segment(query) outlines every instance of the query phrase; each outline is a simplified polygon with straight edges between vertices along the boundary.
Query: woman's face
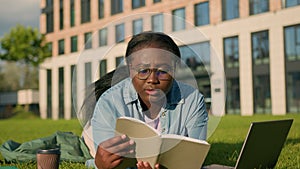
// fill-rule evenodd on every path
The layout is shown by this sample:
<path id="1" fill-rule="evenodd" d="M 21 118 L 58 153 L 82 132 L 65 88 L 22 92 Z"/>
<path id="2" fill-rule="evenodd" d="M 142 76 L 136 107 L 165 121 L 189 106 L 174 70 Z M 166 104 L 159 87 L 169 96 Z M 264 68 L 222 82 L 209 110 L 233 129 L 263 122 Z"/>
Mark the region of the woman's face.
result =
<path id="1" fill-rule="evenodd" d="M 175 62 L 173 54 L 165 50 L 154 48 L 145 48 L 133 53 L 130 57 L 130 75 L 132 78 L 132 83 L 140 98 L 146 105 L 149 109 L 152 104 L 157 104 L 163 102 L 166 97 L 165 96 L 169 91 L 172 85 L 175 68 Z"/>

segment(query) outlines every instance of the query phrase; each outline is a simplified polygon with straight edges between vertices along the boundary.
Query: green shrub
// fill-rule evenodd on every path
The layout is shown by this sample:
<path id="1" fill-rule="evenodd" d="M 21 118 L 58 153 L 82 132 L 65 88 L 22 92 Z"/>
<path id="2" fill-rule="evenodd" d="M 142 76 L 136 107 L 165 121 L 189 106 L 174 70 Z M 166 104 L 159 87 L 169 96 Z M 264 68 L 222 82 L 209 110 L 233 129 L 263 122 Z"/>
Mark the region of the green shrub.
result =
<path id="1" fill-rule="evenodd" d="M 17 105 L 13 110 L 13 114 L 12 118 L 17 119 L 33 119 L 40 118 L 32 112 L 25 109 L 29 109 L 25 107 L 27 106 L 25 106 Z"/>

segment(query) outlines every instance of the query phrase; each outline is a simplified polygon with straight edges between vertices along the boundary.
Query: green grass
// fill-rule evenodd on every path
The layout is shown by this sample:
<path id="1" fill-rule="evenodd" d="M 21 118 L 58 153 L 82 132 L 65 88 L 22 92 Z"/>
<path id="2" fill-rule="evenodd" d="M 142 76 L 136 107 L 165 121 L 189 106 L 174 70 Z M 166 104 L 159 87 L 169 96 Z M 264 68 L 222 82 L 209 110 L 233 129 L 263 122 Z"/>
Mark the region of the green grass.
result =
<path id="1" fill-rule="evenodd" d="M 276 169 L 296 168 L 300 168 L 300 114 L 288 114 L 290 115 L 282 116 L 259 115 L 243 117 L 239 116 L 229 115 L 222 117 L 217 129 L 213 132 L 212 136 L 208 138 L 208 142 L 212 145 L 204 164 L 207 165 L 215 163 L 227 165 L 234 165 L 237 159 L 244 140 L 248 131 L 250 123 L 254 121 L 258 121 L 280 119 L 293 118 L 294 122 L 291 129 L 286 142 L 277 163 Z M 35 139 L 51 135 L 58 130 L 61 131 L 68 131 L 80 135 L 82 128 L 77 120 L 42 120 L 38 118 L 33 118 L 29 119 L 23 118 L 13 118 L 15 119 L 0 120 L 0 144 L 1 144 L 10 139 L 21 143 Z M 74 163 L 62 162 L 59 169 L 76 168 L 85 168 L 84 164 L 80 163 Z M 7 164 L 3 163 L 2 165 L 13 165 L 18 168 L 35 169 L 36 167 L 35 163 L 11 164 Z M 0 161 L 4 158 L 0 155 Z"/>
<path id="2" fill-rule="evenodd" d="M 259 115 L 243 117 L 239 116 L 226 116 L 222 117 L 221 121 L 218 127 L 211 137 L 207 140 L 211 144 L 211 148 L 204 164 L 210 164 L 215 163 L 233 166 L 237 159 L 242 146 L 244 140 L 246 136 L 251 122 L 256 121 L 273 120 L 278 119 L 282 119 L 293 118 L 294 120 L 293 124 L 290 131 L 286 142 L 280 156 L 276 166 L 277 169 L 282 169 L 291 168 L 296 169 L 296 168 L 300 169 L 300 114 L 296 115 L 296 114 L 290 115 L 283 116 Z"/>

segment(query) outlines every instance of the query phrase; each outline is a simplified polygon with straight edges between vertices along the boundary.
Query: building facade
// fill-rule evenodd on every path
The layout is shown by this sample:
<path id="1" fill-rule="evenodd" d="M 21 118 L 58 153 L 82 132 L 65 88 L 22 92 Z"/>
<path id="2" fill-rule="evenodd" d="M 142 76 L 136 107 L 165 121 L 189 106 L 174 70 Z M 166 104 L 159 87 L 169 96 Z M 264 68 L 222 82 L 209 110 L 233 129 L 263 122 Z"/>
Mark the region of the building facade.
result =
<path id="1" fill-rule="evenodd" d="M 199 90 L 204 94 L 210 113 L 220 116 L 227 114 L 238 114 L 242 115 L 265 114 L 283 115 L 289 113 L 300 113 L 300 2 L 292 0 L 173 0 L 41 0 L 40 31 L 45 35 L 53 55 L 40 65 L 39 77 L 40 83 L 40 112 L 42 118 L 65 119 L 75 118 L 77 110 L 81 107 L 85 94 L 85 88 L 93 82 L 122 63 L 128 39 L 133 35 L 143 31 L 156 31 L 166 33 L 173 37 L 180 48 L 184 62 L 189 66 L 196 79 Z"/>
<path id="2" fill-rule="evenodd" d="M 14 115 L 15 112 L 13 111 L 15 110 L 17 106 L 21 106 L 27 109 L 37 115 L 39 114 L 39 93 L 37 90 L 27 89 L 23 89 L 25 90 L 20 90 L 16 92 L 1 92 L 0 95 L 0 119 L 8 118 Z"/>

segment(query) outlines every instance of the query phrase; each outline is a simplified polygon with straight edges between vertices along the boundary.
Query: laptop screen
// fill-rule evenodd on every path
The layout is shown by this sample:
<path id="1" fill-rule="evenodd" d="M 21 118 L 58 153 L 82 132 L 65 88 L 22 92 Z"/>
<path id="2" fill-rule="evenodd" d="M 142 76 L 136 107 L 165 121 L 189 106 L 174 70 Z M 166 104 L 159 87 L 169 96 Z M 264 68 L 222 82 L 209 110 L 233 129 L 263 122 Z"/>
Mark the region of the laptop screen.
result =
<path id="1" fill-rule="evenodd" d="M 245 140 L 235 167 L 237 169 L 251 169 L 258 168 L 256 169 L 263 168 L 274 168 L 276 164 L 282 148 L 284 144 L 291 126 L 294 119 L 288 119 L 286 120 L 265 121 L 261 122 L 253 122 L 251 125 Z"/>

